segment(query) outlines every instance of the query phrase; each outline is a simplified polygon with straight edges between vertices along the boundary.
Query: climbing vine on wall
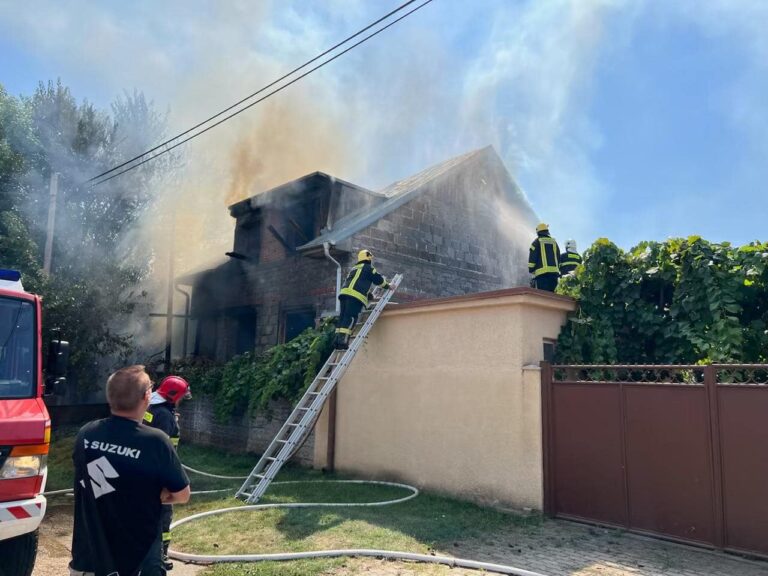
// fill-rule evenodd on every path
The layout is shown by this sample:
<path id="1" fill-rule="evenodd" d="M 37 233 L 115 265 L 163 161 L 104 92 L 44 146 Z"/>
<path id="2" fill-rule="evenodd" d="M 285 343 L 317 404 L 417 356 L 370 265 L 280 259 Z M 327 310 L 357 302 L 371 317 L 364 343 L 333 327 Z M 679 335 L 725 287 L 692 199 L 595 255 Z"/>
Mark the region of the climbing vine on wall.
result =
<path id="1" fill-rule="evenodd" d="M 696 236 L 685 239 L 671 239 L 665 242 L 643 242 L 627 253 L 606 239 L 597 240 L 585 253 L 583 266 L 574 275 L 563 280 L 557 292 L 578 298 L 578 308 L 561 331 L 557 351 L 557 361 L 565 363 L 673 363 L 768 362 L 768 243 L 755 242 L 738 248 L 727 243 L 712 243 Z"/>
<path id="2" fill-rule="evenodd" d="M 225 420 L 231 415 L 268 408 L 270 401 L 277 399 L 286 399 L 294 403 L 300 398 L 332 351 L 333 347 L 334 327 L 333 323 L 324 323 L 320 328 L 306 330 L 289 342 L 272 347 L 262 354 L 255 355 L 248 353 L 235 357 L 223 364 L 204 360 L 183 360 L 174 365 L 172 372 L 187 378 L 194 393 L 213 397 L 217 419 Z"/>

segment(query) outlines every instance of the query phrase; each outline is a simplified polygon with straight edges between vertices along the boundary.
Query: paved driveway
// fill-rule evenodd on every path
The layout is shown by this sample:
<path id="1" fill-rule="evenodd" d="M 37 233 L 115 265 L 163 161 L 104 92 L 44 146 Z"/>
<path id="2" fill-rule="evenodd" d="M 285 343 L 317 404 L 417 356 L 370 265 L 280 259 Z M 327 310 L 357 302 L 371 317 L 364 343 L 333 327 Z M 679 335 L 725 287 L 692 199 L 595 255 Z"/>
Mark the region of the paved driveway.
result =
<path id="1" fill-rule="evenodd" d="M 551 576 L 768 576 L 768 562 L 746 561 L 730 555 L 594 527 L 569 522 L 548 520 L 537 526 L 513 529 L 495 534 L 493 538 L 455 542 L 450 549 L 434 550 L 435 554 L 452 556 L 512 566 Z M 334 576 L 360 575 L 371 576 L 423 576 L 427 574 L 437 576 L 478 576 L 478 571 L 375 560 L 349 560 L 344 567 L 333 570 Z"/>
<path id="2" fill-rule="evenodd" d="M 514 566 L 552 576 L 768 576 L 768 562 L 745 561 L 732 556 L 598 528 L 567 522 L 548 520 L 537 526 L 515 527 L 494 534 L 492 539 L 457 541 L 448 549 L 434 550 L 439 554 Z M 41 531 L 38 559 L 32 576 L 51 576 L 65 574 L 70 555 L 72 516 L 71 505 L 49 506 Z M 363 574 L 367 576 L 388 576 L 431 575 L 440 576 L 479 575 L 477 571 L 455 569 L 369 559 L 350 559 L 341 567 L 330 570 L 334 576 Z M 177 562 L 171 576 L 194 576 L 204 568 Z M 290 564 L 278 566 L 274 574 L 291 574 Z"/>
<path id="3" fill-rule="evenodd" d="M 484 542 L 469 542 L 454 548 L 454 555 L 479 560 L 512 565 L 552 576 L 750 576 L 768 576 L 768 562 L 748 562 L 728 555 L 670 543 L 655 539 L 639 537 L 616 531 L 597 528 L 569 522 L 547 520 L 540 526 L 523 530 L 514 530 Z"/>

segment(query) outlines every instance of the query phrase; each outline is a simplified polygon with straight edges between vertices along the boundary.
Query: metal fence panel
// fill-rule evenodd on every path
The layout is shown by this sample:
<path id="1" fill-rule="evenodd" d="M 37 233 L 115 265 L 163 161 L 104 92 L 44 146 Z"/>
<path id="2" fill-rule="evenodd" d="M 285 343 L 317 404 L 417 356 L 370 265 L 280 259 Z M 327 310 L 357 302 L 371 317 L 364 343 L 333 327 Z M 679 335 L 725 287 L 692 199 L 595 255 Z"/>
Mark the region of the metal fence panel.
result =
<path id="1" fill-rule="evenodd" d="M 663 387 L 639 385 L 625 388 L 627 471 L 630 517 L 629 527 L 639 530 L 662 533 L 678 539 L 706 543 L 712 542 L 714 537 L 712 467 L 709 449 L 709 423 L 707 399 L 704 387 L 673 386 Z"/>
<path id="2" fill-rule="evenodd" d="M 587 384 L 581 385 L 556 386 L 553 398 L 554 441 L 556 448 L 553 455 L 553 465 L 557 472 L 555 476 L 555 504 L 560 514 L 583 519 L 595 519 L 608 524 L 625 525 L 626 519 L 625 498 L 622 465 L 622 452 L 620 406 L 618 388 Z M 591 496 L 596 492 L 602 495 L 599 499 Z"/>
<path id="3" fill-rule="evenodd" d="M 548 515 L 596 522 L 669 538 L 768 557 L 768 365 L 666 366 L 640 365 L 584 365 L 554 366 L 543 363 L 542 375 L 545 481 L 545 510 Z"/>
<path id="4" fill-rule="evenodd" d="M 728 387 L 718 386 L 718 398 L 720 425 L 720 448 L 722 456 L 722 475 L 726 547 L 733 549 L 745 551 L 757 551 L 768 556 L 768 390 L 752 387 Z"/>

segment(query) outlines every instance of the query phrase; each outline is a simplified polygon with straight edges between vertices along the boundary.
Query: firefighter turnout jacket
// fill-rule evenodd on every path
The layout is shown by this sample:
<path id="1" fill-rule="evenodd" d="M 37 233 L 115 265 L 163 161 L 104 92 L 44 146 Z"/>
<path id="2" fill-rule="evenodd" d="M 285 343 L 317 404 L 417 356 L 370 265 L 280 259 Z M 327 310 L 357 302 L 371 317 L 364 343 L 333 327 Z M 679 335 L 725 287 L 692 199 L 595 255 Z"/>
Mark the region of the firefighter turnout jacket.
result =
<path id="1" fill-rule="evenodd" d="M 537 277 L 546 274 L 560 274 L 560 254 L 559 247 L 555 239 L 550 236 L 548 232 L 539 232 L 537 238 L 532 242 L 529 253 L 528 269 L 530 273 Z"/>
<path id="2" fill-rule="evenodd" d="M 144 424 L 160 430 L 166 433 L 170 439 L 172 445 L 177 449 L 180 436 L 180 431 L 177 420 L 174 406 L 166 400 L 155 404 L 150 404 L 143 418 Z M 153 393 L 153 400 L 162 399 L 157 393 Z"/>
<path id="3" fill-rule="evenodd" d="M 576 252 L 567 251 L 560 255 L 560 271 L 561 275 L 565 275 L 569 273 L 574 271 L 582 262 L 582 257 Z"/>
<path id="4" fill-rule="evenodd" d="M 368 295 L 372 285 L 388 288 L 389 284 L 383 276 L 377 272 L 370 262 L 366 261 L 362 261 L 352 267 L 340 292 L 340 296 L 349 296 L 361 302 L 364 306 L 368 306 Z"/>

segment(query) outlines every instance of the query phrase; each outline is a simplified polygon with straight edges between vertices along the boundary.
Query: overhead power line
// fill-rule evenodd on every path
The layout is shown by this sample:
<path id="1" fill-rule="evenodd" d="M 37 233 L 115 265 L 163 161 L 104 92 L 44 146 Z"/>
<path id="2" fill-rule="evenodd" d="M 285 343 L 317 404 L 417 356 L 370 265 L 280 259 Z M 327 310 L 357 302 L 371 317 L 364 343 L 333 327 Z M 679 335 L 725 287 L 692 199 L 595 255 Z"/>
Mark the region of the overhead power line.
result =
<path id="1" fill-rule="evenodd" d="M 155 151 L 180 138 L 242 104 L 316 61 L 346 43 L 418 0 L 409 0 L 397 8 L 373 22 L 364 28 L 299 66 L 277 79 L 221 111 L 193 126 L 181 133 L 163 142 L 131 159 L 125 161 L 87 180 L 87 183 L 94 181 L 119 169 Z"/>
<path id="2" fill-rule="evenodd" d="M 409 6 L 418 0 L 408 0 L 392 11 L 294 69 L 237 102 L 179 134 L 161 143 L 141 154 L 87 180 L 84 184 L 95 187 L 136 168 L 172 150 L 212 129 L 281 91 L 328 64 L 404 19 L 433 1 L 426 0 L 414 8 L 345 49 L 256 100 L 198 131 L 197 129 L 226 114 L 249 100 L 273 87 L 297 72 L 305 68 Z"/>

